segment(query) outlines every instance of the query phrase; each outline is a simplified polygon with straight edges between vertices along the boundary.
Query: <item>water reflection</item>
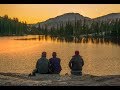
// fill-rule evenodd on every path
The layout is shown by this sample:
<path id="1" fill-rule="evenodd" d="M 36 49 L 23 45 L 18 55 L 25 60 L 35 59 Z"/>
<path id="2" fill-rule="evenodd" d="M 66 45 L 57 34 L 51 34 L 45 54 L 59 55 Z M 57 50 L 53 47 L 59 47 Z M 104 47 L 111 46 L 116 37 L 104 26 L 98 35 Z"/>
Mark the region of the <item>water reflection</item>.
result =
<path id="1" fill-rule="evenodd" d="M 17 38 L 14 40 L 37 40 L 42 41 L 40 40 L 44 41 L 42 40 L 47 41 L 59 42 L 74 43 L 85 43 L 100 44 L 111 44 L 109 43 L 115 44 L 120 46 L 120 39 L 118 38 L 102 38 L 88 37 L 71 37 L 73 36 L 69 37 L 56 37 L 44 35 L 39 35 L 35 36 L 31 36 L 33 37 L 28 36 L 28 37 Z"/>
<path id="2" fill-rule="evenodd" d="M 61 75 L 63 75 L 67 73 L 69 74 L 70 72 L 70 70 L 68 66 L 69 61 L 73 55 L 75 50 L 79 50 L 81 55 L 83 56 L 85 62 L 85 66 L 83 68 L 83 73 L 94 75 L 116 75 L 120 74 L 120 54 L 119 56 L 120 51 L 120 47 L 115 45 L 120 45 L 119 40 L 120 39 L 98 38 L 93 37 L 95 38 L 88 37 L 90 38 L 84 37 L 56 37 L 40 35 L 29 35 L 27 36 L 19 36 L 5 37 L 1 37 L 0 40 L 1 44 L 0 45 L 0 72 L 7 72 L 26 73 L 30 73 L 34 68 L 37 60 L 41 55 L 42 51 L 46 51 L 47 53 L 47 58 L 51 58 L 51 53 L 54 51 L 56 51 L 61 59 L 61 65 L 63 69 L 61 73 Z"/>

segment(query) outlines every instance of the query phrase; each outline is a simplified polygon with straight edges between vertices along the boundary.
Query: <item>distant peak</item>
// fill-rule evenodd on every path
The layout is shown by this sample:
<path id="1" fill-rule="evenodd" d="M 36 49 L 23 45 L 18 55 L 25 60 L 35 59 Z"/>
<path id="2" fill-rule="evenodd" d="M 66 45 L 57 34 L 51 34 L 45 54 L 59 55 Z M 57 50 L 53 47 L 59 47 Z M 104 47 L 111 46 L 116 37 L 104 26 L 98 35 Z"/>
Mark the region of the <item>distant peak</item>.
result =
<path id="1" fill-rule="evenodd" d="M 64 14 L 78 14 L 80 13 L 69 12 L 67 13 Z"/>
<path id="2" fill-rule="evenodd" d="M 64 15 L 81 15 L 78 13 L 71 12 L 63 14 Z"/>
<path id="3" fill-rule="evenodd" d="M 120 14 L 120 13 L 109 13 L 112 14 Z"/>
<path id="4" fill-rule="evenodd" d="M 119 15 L 120 13 L 110 13 L 108 14 L 102 16 L 113 15 Z"/>

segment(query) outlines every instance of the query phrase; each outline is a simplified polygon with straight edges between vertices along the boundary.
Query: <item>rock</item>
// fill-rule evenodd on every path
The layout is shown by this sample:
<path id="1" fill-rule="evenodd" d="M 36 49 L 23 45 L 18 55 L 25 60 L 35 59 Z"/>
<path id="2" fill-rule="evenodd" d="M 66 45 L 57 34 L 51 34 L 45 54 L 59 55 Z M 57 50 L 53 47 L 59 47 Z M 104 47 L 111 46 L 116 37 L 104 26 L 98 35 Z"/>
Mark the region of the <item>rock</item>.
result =
<path id="1" fill-rule="evenodd" d="M 13 73 L 9 74 L 2 73 L 1 75 L 0 73 L 0 86 L 119 86 L 120 84 L 120 75 L 116 75 L 102 76 L 97 76 L 87 75 L 79 76 L 64 74 L 66 75 L 62 76 L 55 74 L 36 74 L 36 76 L 30 77 L 26 74 L 14 74 L 16 73 L 12 74 Z"/>

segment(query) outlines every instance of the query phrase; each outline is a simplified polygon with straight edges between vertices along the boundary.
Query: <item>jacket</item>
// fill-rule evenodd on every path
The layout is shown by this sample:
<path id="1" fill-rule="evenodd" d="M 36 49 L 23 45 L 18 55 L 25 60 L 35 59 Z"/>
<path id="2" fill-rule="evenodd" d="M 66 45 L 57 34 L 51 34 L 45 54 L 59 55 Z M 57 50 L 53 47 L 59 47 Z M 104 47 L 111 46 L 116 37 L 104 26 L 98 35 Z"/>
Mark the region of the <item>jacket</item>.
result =
<path id="1" fill-rule="evenodd" d="M 38 60 L 36 64 L 36 66 L 37 72 L 42 74 L 50 72 L 49 71 L 49 63 L 48 59 L 45 58 L 47 57 L 42 57 L 39 59 Z"/>
<path id="2" fill-rule="evenodd" d="M 70 61 L 69 64 L 70 69 L 73 71 L 81 71 L 82 69 L 83 64 L 84 66 L 84 62 L 81 56 L 79 55 L 74 55 Z"/>

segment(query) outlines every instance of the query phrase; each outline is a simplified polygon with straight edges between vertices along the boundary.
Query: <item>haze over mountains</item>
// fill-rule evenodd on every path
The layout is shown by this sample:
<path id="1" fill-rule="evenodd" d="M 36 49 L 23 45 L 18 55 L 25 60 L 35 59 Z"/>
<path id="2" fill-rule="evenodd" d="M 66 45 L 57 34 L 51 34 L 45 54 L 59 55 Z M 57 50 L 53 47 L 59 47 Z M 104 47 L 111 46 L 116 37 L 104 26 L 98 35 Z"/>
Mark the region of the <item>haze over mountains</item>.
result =
<path id="1" fill-rule="evenodd" d="M 62 22 L 63 25 L 67 24 L 65 23 L 68 22 L 68 21 L 74 24 L 76 20 L 79 20 L 84 21 L 85 20 L 89 25 L 89 22 L 94 21 L 92 20 L 97 21 L 105 21 L 109 20 L 120 19 L 120 13 L 112 13 L 99 17 L 92 19 L 88 17 L 86 17 L 78 13 L 65 13 L 65 14 L 57 16 L 58 17 L 51 18 L 43 22 L 39 22 L 36 24 L 34 24 L 35 27 L 39 27 L 39 24 L 41 28 L 42 26 L 44 28 L 46 25 L 49 30 L 51 27 L 55 27 L 55 29 L 58 25 L 59 27 Z"/>

